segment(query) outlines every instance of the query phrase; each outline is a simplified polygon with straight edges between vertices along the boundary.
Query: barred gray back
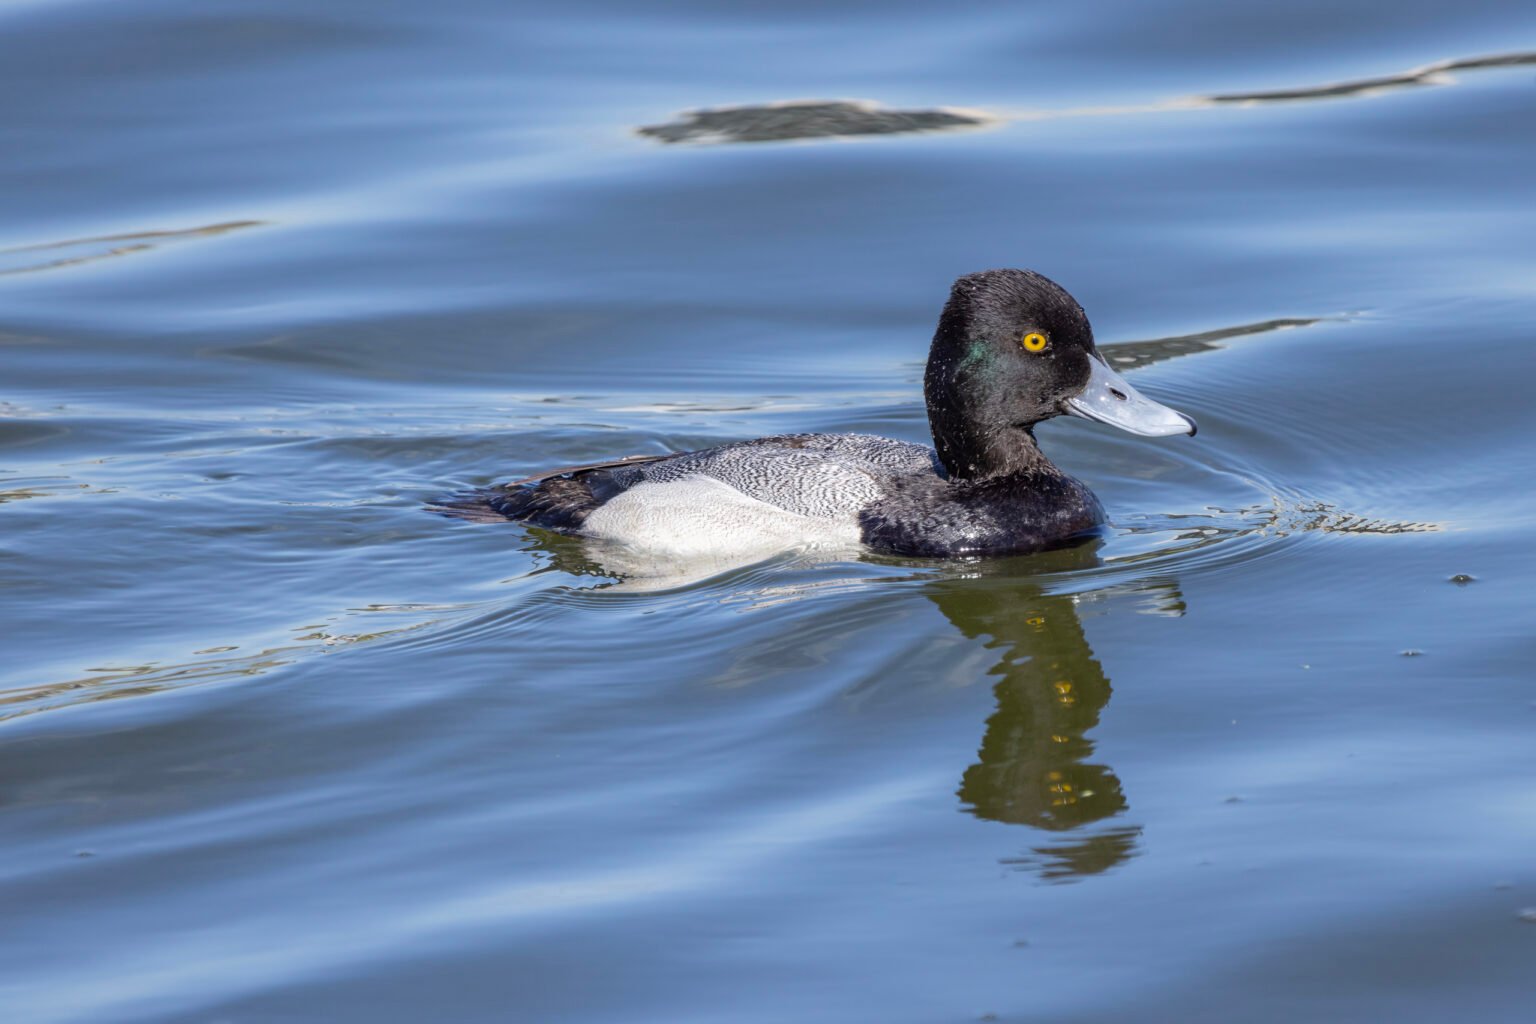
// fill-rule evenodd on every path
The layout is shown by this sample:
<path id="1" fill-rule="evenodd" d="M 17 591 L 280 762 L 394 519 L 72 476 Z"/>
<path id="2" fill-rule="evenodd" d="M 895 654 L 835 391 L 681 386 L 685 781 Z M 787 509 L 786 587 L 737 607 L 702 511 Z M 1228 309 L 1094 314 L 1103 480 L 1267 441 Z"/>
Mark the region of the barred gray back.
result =
<path id="1" fill-rule="evenodd" d="M 818 518 L 849 517 L 885 492 L 887 481 L 896 476 L 936 473 L 936 462 L 931 448 L 872 435 L 850 434 L 801 434 L 755 439 L 682 454 L 670 459 L 610 471 L 613 479 L 625 488 L 643 482 L 672 482 L 694 474 L 708 476 L 728 484 L 748 496 L 793 513 Z"/>

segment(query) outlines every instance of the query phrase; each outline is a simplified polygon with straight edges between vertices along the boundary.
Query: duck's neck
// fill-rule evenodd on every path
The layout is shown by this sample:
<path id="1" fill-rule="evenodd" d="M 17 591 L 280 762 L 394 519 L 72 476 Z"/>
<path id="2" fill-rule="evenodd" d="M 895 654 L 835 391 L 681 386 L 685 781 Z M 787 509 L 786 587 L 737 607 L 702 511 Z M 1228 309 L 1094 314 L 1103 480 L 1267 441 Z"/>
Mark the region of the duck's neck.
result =
<path id="1" fill-rule="evenodd" d="M 1060 472 L 1039 448 L 1031 426 L 1010 426 L 988 429 L 973 421 L 939 423 L 940 417 L 931 414 L 930 418 L 937 453 L 951 480 L 979 481 L 1009 476 L 1040 475 L 1058 476 Z"/>

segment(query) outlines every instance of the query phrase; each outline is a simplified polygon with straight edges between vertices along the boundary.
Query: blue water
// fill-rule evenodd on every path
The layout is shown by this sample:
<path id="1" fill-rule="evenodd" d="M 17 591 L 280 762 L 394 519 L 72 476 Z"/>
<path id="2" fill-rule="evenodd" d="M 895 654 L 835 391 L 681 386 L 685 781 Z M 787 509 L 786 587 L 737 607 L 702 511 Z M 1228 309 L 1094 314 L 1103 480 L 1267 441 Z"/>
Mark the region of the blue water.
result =
<path id="1" fill-rule="evenodd" d="M 562 4 L 23 0 L 0 9 L 0 807 L 0 999 L 7 1020 L 34 1022 L 393 1021 L 1527 1021 L 1536 1005 L 1536 410 L 1536 9 L 1528 3 L 1048 4 Z M 870 431 L 927 442 L 919 379 L 934 321 L 953 277 L 993 266 L 1031 266 L 1070 288 L 1135 386 L 1199 419 L 1197 439 L 1139 439 L 1075 420 L 1045 425 L 1044 447 L 1104 499 L 1112 528 L 1090 548 L 974 563 L 829 559 L 802 552 L 686 576 L 635 570 L 569 539 L 425 514 L 434 497 L 559 465 L 788 431 Z M 858 135 L 870 112 L 947 110 L 976 124 Z M 717 129 L 675 144 L 637 133 L 707 107 Z M 770 141 L 737 141 L 727 127 L 756 116 L 779 126 Z M 812 117 L 765 103 L 866 100 Z"/>

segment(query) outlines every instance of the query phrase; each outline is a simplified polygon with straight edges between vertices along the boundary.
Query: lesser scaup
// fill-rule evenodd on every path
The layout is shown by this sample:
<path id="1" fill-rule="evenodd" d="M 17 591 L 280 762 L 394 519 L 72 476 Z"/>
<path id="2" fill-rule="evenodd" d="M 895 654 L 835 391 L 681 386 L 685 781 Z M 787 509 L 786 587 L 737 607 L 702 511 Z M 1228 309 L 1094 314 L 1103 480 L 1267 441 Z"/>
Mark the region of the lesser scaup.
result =
<path id="1" fill-rule="evenodd" d="M 478 498 L 479 509 L 553 531 L 618 542 L 651 552 L 686 557 L 749 549 L 857 545 L 897 555 L 941 557 L 1023 553 L 1051 547 L 1082 534 L 1103 522 L 1103 508 L 1085 485 L 1060 471 L 1038 448 L 1034 425 L 1065 412 L 1145 435 L 1195 434 L 1194 420 L 1139 394 L 1096 351 L 1089 321 L 1079 304 L 1060 286 L 1031 270 L 1005 269 L 970 274 L 955 282 L 932 343 L 923 386 L 935 448 L 863 434 L 799 434 L 760 438 L 666 456 L 643 456 L 557 470 L 500 487 Z"/>

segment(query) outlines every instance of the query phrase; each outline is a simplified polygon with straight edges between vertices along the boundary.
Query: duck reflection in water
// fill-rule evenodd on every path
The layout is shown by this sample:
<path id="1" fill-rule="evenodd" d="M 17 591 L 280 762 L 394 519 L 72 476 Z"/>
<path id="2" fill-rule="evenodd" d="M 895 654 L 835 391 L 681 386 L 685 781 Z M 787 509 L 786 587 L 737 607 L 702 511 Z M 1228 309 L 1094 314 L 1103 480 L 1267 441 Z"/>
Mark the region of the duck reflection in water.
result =
<path id="1" fill-rule="evenodd" d="M 1183 601 L 1175 585 L 1163 579 L 1116 585 L 1070 594 L 1051 592 L 1051 583 L 1087 581 L 1087 571 L 1100 566 L 1097 538 L 1076 546 L 1032 555 L 945 565 L 929 576 L 933 563 L 922 563 L 923 591 L 961 634 L 1001 654 L 987 675 L 995 677 L 996 710 L 988 717 L 975 763 L 964 770 L 956 793 L 966 811 L 982 819 L 1031 827 L 1058 837 L 1029 847 L 1002 863 L 1058 883 L 1104 872 L 1136 855 L 1141 827 L 1122 822 L 1129 805 L 1121 783 L 1111 767 L 1094 761 L 1095 742 L 1089 738 L 1112 694 L 1111 682 L 1091 648 L 1080 620 L 1080 608 L 1123 597 L 1137 598 L 1142 611 L 1182 615 Z M 532 531 L 536 547 L 552 558 L 545 571 L 607 578 L 598 588 L 628 592 L 669 589 L 693 584 L 732 567 L 712 562 L 685 573 L 575 538 Z M 910 564 L 880 557 L 880 564 Z"/>
<path id="2" fill-rule="evenodd" d="M 976 762 L 963 772 L 957 794 L 967 810 L 981 818 L 1009 824 L 1021 824 L 1060 834 L 1060 840 L 1039 845 L 1005 863 L 1036 871 L 1050 881 L 1103 872 L 1135 855 L 1141 828 L 1134 825 L 1099 825 L 1120 818 L 1129 808 L 1122 784 L 1110 766 L 1094 762 L 1095 743 L 1086 735 L 1097 726 L 1112 693 L 1111 682 L 1089 644 L 1079 617 L 1079 603 L 1109 596 L 1107 591 L 1075 596 L 1048 592 L 1041 575 L 1081 571 L 1098 565 L 1095 542 L 1030 557 L 976 562 L 973 577 L 935 580 L 926 591 L 960 633 L 1002 653 L 991 670 L 998 709 L 988 718 Z M 1178 594 L 1167 583 L 1143 584 L 1158 611 L 1177 614 L 1183 609 Z"/>

